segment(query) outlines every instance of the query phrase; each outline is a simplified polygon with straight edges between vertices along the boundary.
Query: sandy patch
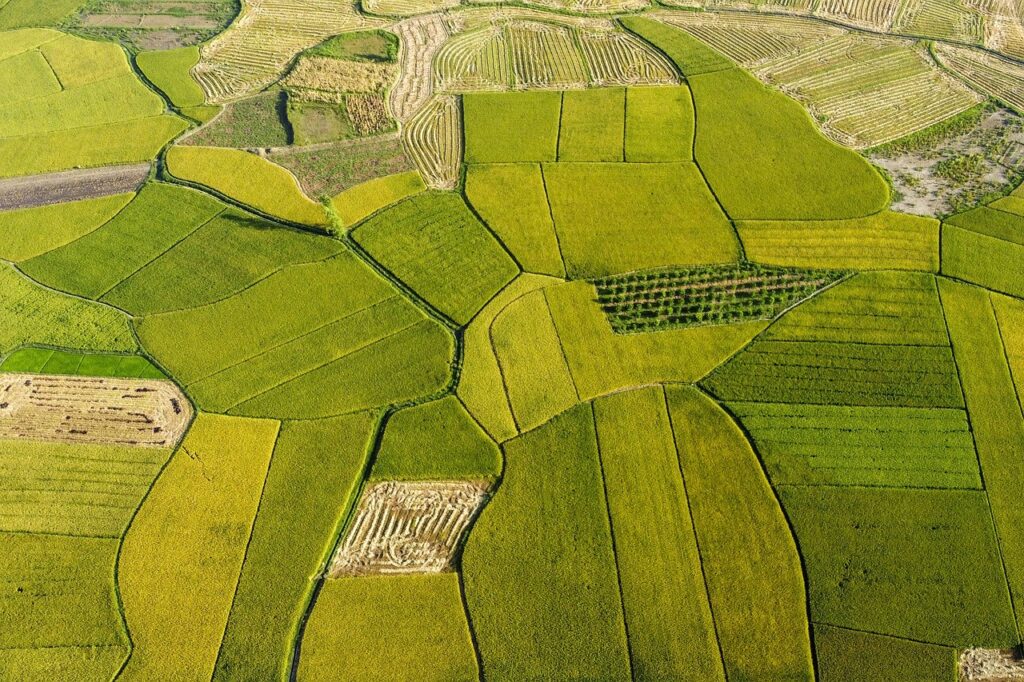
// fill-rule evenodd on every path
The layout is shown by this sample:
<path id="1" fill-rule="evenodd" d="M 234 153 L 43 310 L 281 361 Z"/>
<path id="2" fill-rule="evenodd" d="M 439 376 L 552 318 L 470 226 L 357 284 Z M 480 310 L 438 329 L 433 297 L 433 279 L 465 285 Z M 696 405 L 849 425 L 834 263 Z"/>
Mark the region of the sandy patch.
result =
<path id="1" fill-rule="evenodd" d="M 967 649 L 960 656 L 960 671 L 961 679 L 971 682 L 1009 682 L 1019 680 L 1024 680 L 1024 659 L 1019 651 L 1012 649 Z"/>

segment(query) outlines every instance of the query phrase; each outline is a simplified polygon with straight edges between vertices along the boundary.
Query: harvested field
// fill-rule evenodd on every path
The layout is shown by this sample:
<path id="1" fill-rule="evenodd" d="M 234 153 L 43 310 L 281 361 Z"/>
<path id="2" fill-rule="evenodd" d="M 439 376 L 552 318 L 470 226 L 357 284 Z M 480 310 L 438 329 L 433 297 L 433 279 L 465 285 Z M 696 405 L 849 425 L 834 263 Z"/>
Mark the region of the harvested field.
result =
<path id="1" fill-rule="evenodd" d="M 346 110 L 350 121 L 360 135 L 371 135 L 393 129 L 393 125 L 387 111 L 383 97 L 378 94 L 358 94 L 345 97 Z"/>
<path id="2" fill-rule="evenodd" d="M 190 403 L 172 382 L 156 380 L 7 373 L 0 375 L 0 438 L 68 443 L 84 443 L 172 448 L 182 436 L 191 419 L 192 409 Z"/>
<path id="3" fill-rule="evenodd" d="M 393 26 L 392 29 L 399 38 L 401 46 L 399 57 L 400 67 L 398 79 L 390 93 L 390 107 L 396 118 L 402 122 L 407 121 L 429 101 L 433 91 L 432 65 L 434 56 L 450 35 L 446 23 L 438 13 L 427 16 L 408 19 Z"/>
<path id="4" fill-rule="evenodd" d="M 36 207 L 136 191 L 149 175 L 150 164 L 144 164 L 64 171 L 55 173 L 0 180 L 0 211 Z"/>
<path id="5" fill-rule="evenodd" d="M 366 63 L 341 60 L 328 57 L 306 56 L 301 58 L 283 81 L 284 85 L 304 98 L 319 101 L 337 101 L 329 98 L 340 96 L 340 93 L 383 93 L 397 75 L 397 69 L 394 65 L 370 62 Z"/>
<path id="6" fill-rule="evenodd" d="M 963 651 L 959 657 L 958 666 L 961 679 L 967 682 L 1010 682 L 1018 680 L 1024 680 L 1024 660 L 1017 649 L 993 649 L 971 648 Z"/>
<path id="7" fill-rule="evenodd" d="M 383 481 L 370 485 L 363 493 L 357 513 L 345 540 L 338 549 L 328 569 L 331 577 L 396 573 L 436 573 L 451 569 L 457 547 L 466 529 L 487 498 L 487 485 L 465 481 L 441 481 L 419 482 Z"/>
<path id="8" fill-rule="evenodd" d="M 258 91 L 278 78 L 296 54 L 321 42 L 326 38 L 343 32 L 383 25 L 384 21 L 372 19 L 358 13 L 354 4 L 332 0 L 246 0 L 241 15 L 228 30 L 202 47 L 202 58 L 194 73 L 211 102 L 224 102 Z"/>
<path id="9" fill-rule="evenodd" d="M 941 44 L 937 44 L 934 51 L 939 60 L 948 68 L 961 77 L 973 87 L 1005 104 L 1020 113 L 1024 114 L 1024 66 L 973 49 Z"/>
<path id="10" fill-rule="evenodd" d="M 435 189 L 452 189 L 457 184 L 462 157 L 462 120 L 458 98 L 444 95 L 434 97 L 407 123 L 403 132 L 403 138 L 409 153 L 427 184 Z"/>
<path id="11" fill-rule="evenodd" d="M 580 88 L 588 86 L 673 83 L 679 81 L 675 70 L 665 57 L 635 37 L 616 31 L 589 29 L 531 20 L 507 20 L 457 35 L 438 50 L 435 62 L 435 88 L 443 92 L 536 88 L 557 89 Z"/>

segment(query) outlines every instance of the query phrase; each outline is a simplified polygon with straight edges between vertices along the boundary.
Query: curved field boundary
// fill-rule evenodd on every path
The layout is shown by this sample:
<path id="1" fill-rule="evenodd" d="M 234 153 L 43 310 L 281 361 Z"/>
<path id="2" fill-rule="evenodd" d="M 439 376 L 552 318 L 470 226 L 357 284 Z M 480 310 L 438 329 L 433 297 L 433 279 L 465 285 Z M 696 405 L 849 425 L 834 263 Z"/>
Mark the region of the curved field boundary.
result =
<path id="1" fill-rule="evenodd" d="M 229 101 L 257 91 L 276 80 L 298 53 L 333 35 L 357 29 L 384 26 L 384 21 L 360 14 L 353 3 L 340 3 L 335 0 L 245 0 L 244 7 L 235 22 L 222 34 L 202 48 L 202 58 L 192 72 L 207 95 L 207 101 L 213 103 Z"/>
<path id="2" fill-rule="evenodd" d="M 444 92 L 533 88 L 561 89 L 593 86 L 678 83 L 676 70 L 665 56 L 634 36 L 620 32 L 530 20 L 510 20 L 499 24 L 493 24 L 458 34 L 438 51 L 434 67 L 434 83 L 437 90 Z"/>
<path id="3" fill-rule="evenodd" d="M 36 207 L 136 191 L 148 176 L 151 167 L 149 163 L 140 164 L 65 171 L 55 173 L 0 180 L 0 211 Z"/>
<path id="4" fill-rule="evenodd" d="M 398 80 L 392 88 L 389 99 L 392 114 L 401 122 L 407 121 L 429 101 L 433 91 L 432 67 L 434 55 L 449 36 L 446 24 L 441 15 L 435 14 L 429 16 L 419 17 L 400 22 L 392 27 L 392 31 L 399 37 L 400 45 L 399 64 L 400 68 Z"/>
<path id="5" fill-rule="evenodd" d="M 1024 66 L 969 48 L 938 44 L 933 48 L 933 53 L 941 63 L 976 89 L 997 99 L 1019 112 L 1024 112 Z"/>
<path id="6" fill-rule="evenodd" d="M 463 150 L 462 119 L 459 100 L 454 96 L 436 96 L 407 123 L 403 135 L 408 150 L 428 186 L 438 189 L 453 189 L 458 182 Z"/>

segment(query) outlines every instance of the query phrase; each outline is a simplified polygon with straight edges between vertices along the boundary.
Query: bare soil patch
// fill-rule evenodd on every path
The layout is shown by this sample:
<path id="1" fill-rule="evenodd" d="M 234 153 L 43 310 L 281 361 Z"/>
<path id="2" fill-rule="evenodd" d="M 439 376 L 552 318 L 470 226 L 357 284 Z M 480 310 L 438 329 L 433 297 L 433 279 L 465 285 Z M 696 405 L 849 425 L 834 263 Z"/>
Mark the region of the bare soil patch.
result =
<path id="1" fill-rule="evenodd" d="M 457 546 L 468 526 L 486 499 L 487 484 L 465 481 L 419 481 L 415 482 L 385 481 L 372 484 L 363 492 L 356 517 L 344 541 L 335 554 L 329 569 L 330 577 L 380 574 L 433 573 L 450 570 Z"/>
<path id="2" fill-rule="evenodd" d="M 867 155 L 876 164 L 888 172 L 897 194 L 892 206 L 894 210 L 925 216 L 941 217 L 968 209 L 1015 185 L 1024 173 L 1024 119 L 1005 109 L 996 109 L 987 113 L 970 129 L 944 138 L 924 147 L 877 152 L 869 151 Z"/>
<path id="3" fill-rule="evenodd" d="M 0 210 L 22 209 L 134 191 L 148 178 L 150 164 L 141 164 L 74 170 L 0 180 Z"/>
<path id="4" fill-rule="evenodd" d="M 165 448 L 174 446 L 182 437 L 192 415 L 192 406 L 172 382 L 159 380 L 11 373 L 0 374 L 0 438 L 71 443 L 87 443 Z"/>

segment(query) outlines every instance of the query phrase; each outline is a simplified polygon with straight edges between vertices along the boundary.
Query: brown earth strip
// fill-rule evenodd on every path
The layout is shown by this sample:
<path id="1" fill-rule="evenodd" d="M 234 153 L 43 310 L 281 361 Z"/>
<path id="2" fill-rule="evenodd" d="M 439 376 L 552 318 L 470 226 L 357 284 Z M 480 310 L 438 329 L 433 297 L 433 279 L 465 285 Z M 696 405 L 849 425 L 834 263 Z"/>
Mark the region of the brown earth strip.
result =
<path id="1" fill-rule="evenodd" d="M 29 176 L 0 180 L 0 211 L 35 207 L 135 191 L 148 177 L 150 164 L 140 164 L 64 171 L 56 173 Z"/>

